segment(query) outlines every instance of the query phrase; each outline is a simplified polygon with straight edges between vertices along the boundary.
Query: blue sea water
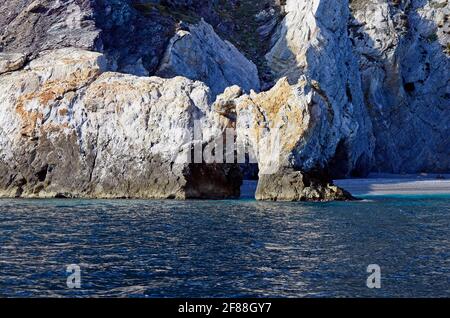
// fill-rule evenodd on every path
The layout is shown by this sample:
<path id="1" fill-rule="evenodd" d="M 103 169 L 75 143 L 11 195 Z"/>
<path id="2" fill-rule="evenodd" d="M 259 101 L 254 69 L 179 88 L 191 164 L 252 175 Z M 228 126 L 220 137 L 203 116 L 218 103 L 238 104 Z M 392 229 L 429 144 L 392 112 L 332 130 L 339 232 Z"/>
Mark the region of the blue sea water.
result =
<path id="1" fill-rule="evenodd" d="M 257 202 L 248 198 L 234 201 L 193 201 L 189 202 L 124 200 L 30 200 L 0 199 L 0 296 L 43 297 L 49 296 L 64 297 L 358 297 L 450 297 L 450 196 L 409 197 L 366 197 L 364 201 L 346 203 L 342 202 L 317 204 Z M 71 263 L 81 267 L 81 289 L 69 289 L 66 284 L 67 277 L 66 268 Z M 381 268 L 381 289 L 369 289 L 366 285 L 368 264 L 378 264 Z"/>

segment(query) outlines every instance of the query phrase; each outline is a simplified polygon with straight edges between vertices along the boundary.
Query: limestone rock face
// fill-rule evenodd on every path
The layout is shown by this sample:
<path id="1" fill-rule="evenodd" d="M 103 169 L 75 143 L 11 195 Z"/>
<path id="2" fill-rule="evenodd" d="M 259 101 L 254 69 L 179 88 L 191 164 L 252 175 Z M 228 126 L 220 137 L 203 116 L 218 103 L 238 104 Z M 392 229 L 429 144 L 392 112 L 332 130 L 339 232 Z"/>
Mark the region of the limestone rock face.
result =
<path id="1" fill-rule="evenodd" d="M 310 82 L 304 77 L 299 80 L 298 84 L 291 86 L 286 78 L 281 79 L 274 88 L 269 91 L 258 94 L 244 95 L 236 100 L 237 125 L 238 143 L 250 148 L 258 161 L 259 169 L 259 182 L 256 196 L 260 199 L 281 200 L 334 200 L 340 196 L 333 189 L 329 172 L 329 166 L 342 144 L 341 140 L 345 140 L 347 127 L 341 122 L 337 125 L 340 110 L 332 104 L 316 82 Z M 357 165 L 358 162 L 346 161 L 347 165 Z M 303 178 L 316 180 L 312 183 L 306 182 Z M 320 177 L 312 177 L 320 172 Z M 318 191 L 313 193 L 313 189 Z"/>
<path id="2" fill-rule="evenodd" d="M 213 28 L 203 20 L 196 25 L 189 25 L 185 29 L 177 31 L 176 35 L 171 39 L 156 75 L 166 78 L 170 78 L 179 75 L 192 79 L 202 81 L 209 86 L 214 96 L 221 94 L 228 86 L 237 85 L 248 92 L 252 89 L 257 91 L 260 87 L 257 67 L 233 46 L 230 42 L 222 40 L 215 32 Z"/>
<path id="3" fill-rule="evenodd" d="M 423 0 L 402 1 L 370 0 L 333 1 L 327 0 L 305 1 L 287 0 L 285 8 L 287 14 L 273 38 L 274 44 L 266 56 L 268 64 L 277 77 L 286 76 L 292 85 L 302 76 L 317 82 L 326 96 L 342 110 L 348 105 L 352 104 L 353 113 L 349 116 L 340 114 L 341 119 L 350 118 L 358 129 L 354 142 L 343 142 L 330 162 L 333 174 L 338 176 L 360 174 L 370 170 L 395 173 L 444 172 L 450 169 L 449 133 L 450 125 L 449 44 L 450 40 L 448 19 L 450 7 L 448 0 L 427 1 Z M 341 166 L 342 159 L 361 154 L 355 169 Z"/>
<path id="4" fill-rule="evenodd" d="M 319 168 L 327 168 L 332 176 L 365 175 L 371 168 L 373 149 L 372 126 L 365 105 L 360 80 L 360 75 L 357 65 L 357 58 L 353 55 L 351 43 L 347 31 L 347 23 L 349 16 L 348 2 L 326 0 L 302 1 L 288 0 L 286 4 L 286 16 L 275 38 L 276 42 L 272 49 L 266 56 L 269 65 L 278 76 L 286 76 L 288 81 L 281 85 L 291 97 L 277 103 L 278 107 L 290 106 L 289 111 L 304 112 L 303 117 L 296 116 L 304 121 L 303 128 L 295 127 L 300 130 L 293 138 L 289 138 L 293 144 L 288 151 L 294 150 L 290 159 L 294 167 L 306 171 Z M 288 83 L 292 85 L 292 93 L 289 89 Z"/>
<path id="5" fill-rule="evenodd" d="M 345 192 L 334 187 L 331 182 L 332 177 L 343 177 L 353 175 L 364 175 L 370 171 L 374 146 L 371 123 L 365 107 L 356 57 L 352 54 L 352 48 L 347 29 L 349 14 L 348 3 L 324 0 L 304 1 L 288 1 L 286 5 L 286 15 L 281 27 L 275 35 L 275 44 L 266 57 L 269 67 L 281 78 L 271 91 L 241 97 L 236 103 L 238 138 L 254 150 L 259 166 L 259 182 L 256 196 L 261 199 L 279 200 L 330 200 L 351 198 Z"/>
<path id="6" fill-rule="evenodd" d="M 102 54 L 70 48 L 44 52 L 22 70 L 0 76 L 0 193 L 4 196 L 44 197 L 147 198 L 223 198 L 239 196 L 241 178 L 238 165 L 191 163 L 187 160 L 194 143 L 207 144 L 207 140 L 193 138 L 194 121 L 198 121 L 201 127 L 221 129 L 220 125 L 208 122 L 210 114 L 210 91 L 204 84 L 179 77 L 168 79 L 153 77 L 138 77 L 124 74 L 105 72 L 106 60 Z"/>
<path id="7" fill-rule="evenodd" d="M 435 172 L 444 172 L 450 170 L 450 93 L 449 59 L 450 27 L 448 20 L 450 12 L 449 0 L 439 0 L 427 1 L 419 0 L 396 2 L 377 0 L 353 0 L 351 4 L 353 18 L 350 24 L 350 29 L 355 48 L 358 53 L 366 105 L 370 112 L 376 138 L 375 161 L 373 170 L 378 171 L 398 173 L 414 173 L 422 171 Z"/>

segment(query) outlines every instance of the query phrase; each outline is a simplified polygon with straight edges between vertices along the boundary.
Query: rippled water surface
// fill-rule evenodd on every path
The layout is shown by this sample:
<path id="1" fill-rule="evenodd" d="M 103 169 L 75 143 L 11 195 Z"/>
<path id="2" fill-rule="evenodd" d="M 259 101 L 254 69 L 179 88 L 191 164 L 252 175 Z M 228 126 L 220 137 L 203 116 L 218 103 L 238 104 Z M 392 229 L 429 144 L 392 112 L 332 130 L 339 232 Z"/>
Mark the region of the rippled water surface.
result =
<path id="1" fill-rule="evenodd" d="M 33 297 L 52 296 L 176 297 L 261 297 L 386 296 L 450 296 L 450 197 L 385 197 L 350 203 L 308 204 L 302 203 L 263 203 L 250 200 L 236 201 L 204 201 L 186 202 L 164 201 L 15 200 L 0 200 L 0 295 Z M 69 263 L 81 266 L 81 289 L 71 290 L 66 287 L 66 267 Z M 372 290 L 366 287 L 368 264 L 379 264 L 382 271 L 382 289 Z"/>

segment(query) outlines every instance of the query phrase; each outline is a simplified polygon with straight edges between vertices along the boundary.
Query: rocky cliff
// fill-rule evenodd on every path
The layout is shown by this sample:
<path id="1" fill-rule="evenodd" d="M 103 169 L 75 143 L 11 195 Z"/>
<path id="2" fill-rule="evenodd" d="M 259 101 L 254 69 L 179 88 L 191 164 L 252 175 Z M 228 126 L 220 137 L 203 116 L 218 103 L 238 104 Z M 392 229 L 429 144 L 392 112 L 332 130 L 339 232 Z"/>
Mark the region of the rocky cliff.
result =
<path id="1" fill-rule="evenodd" d="M 450 170 L 449 9 L 448 0 L 355 0 L 347 1 L 319 0 L 233 0 L 227 1 L 163 0 L 15 0 L 0 3 L 0 76 L 0 196 L 52 197 L 225 198 L 239 196 L 242 169 L 247 174 L 255 164 L 259 167 L 258 200 L 335 200 L 351 198 L 350 194 L 332 185 L 332 177 L 363 176 L 371 171 L 394 172 L 444 172 Z M 240 144 L 254 156 L 254 165 L 249 164 L 249 154 L 245 154 L 243 163 L 237 161 Z M 221 140 L 234 143 L 232 150 L 220 148 Z M 209 152 L 213 158 L 205 159 L 204 152 Z"/>
<path id="2" fill-rule="evenodd" d="M 449 22 L 450 6 L 448 0 L 437 0 L 429 1 L 419 0 L 405 1 L 353 0 L 351 4 L 352 13 L 349 28 L 355 50 L 358 54 L 366 107 L 369 111 L 376 140 L 373 170 L 380 172 L 407 173 L 424 172 L 447 172 L 450 167 L 450 104 L 450 66 L 449 62 L 450 48 L 450 26 Z"/>
<path id="3" fill-rule="evenodd" d="M 179 77 L 164 79 L 156 77 L 141 77 L 125 74 L 106 72 L 106 60 L 102 54 L 78 49 L 69 48 L 43 52 L 22 70 L 6 74 L 0 78 L 2 114 L 0 118 L 0 176 L 1 194 L 11 196 L 41 197 L 148 198 L 215 198 L 238 197 L 241 178 L 238 165 L 196 164 L 189 162 L 190 149 L 198 142 L 201 146 L 209 141 L 202 138 L 192 139 L 195 120 L 203 130 L 222 129 L 216 123 L 209 123 L 210 103 L 210 90 L 202 83 Z"/>

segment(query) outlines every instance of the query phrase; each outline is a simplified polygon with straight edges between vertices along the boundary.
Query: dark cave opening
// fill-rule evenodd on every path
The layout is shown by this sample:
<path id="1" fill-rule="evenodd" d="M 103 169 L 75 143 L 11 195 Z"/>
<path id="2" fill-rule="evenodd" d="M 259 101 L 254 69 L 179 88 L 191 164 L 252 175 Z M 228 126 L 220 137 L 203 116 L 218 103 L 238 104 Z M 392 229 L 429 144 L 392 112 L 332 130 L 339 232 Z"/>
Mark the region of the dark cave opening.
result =
<path id="1" fill-rule="evenodd" d="M 407 93 L 411 93 L 415 91 L 415 86 L 414 82 L 408 82 L 404 84 L 404 88 Z"/>

